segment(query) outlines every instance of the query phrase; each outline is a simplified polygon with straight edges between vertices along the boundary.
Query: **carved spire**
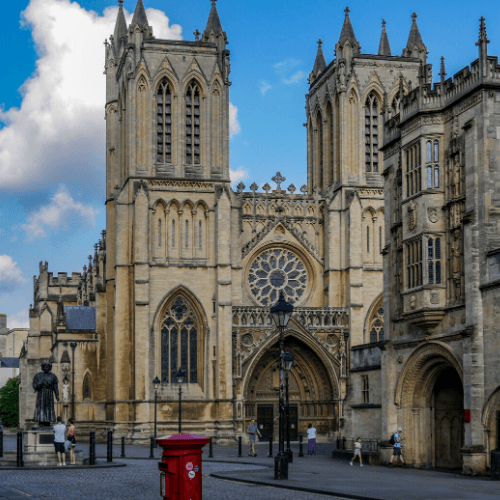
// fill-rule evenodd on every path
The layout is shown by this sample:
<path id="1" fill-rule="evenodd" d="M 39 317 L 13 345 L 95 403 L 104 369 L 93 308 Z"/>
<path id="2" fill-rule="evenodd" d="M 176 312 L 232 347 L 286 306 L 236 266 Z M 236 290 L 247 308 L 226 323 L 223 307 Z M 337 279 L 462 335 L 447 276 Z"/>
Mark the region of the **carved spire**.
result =
<path id="1" fill-rule="evenodd" d="M 221 23 L 216 6 L 216 0 L 211 0 L 212 5 L 207 23 L 206 27 L 205 32 L 209 32 L 212 30 L 216 33 L 222 31 L 222 27 Z"/>
<path id="2" fill-rule="evenodd" d="M 146 13 L 143 2 L 142 0 L 138 0 L 132 21 L 131 26 L 134 27 L 138 24 L 142 27 L 146 26 L 150 26 L 149 25 Z"/>
<path id="3" fill-rule="evenodd" d="M 327 66 L 325 57 L 322 48 L 322 42 L 320 38 L 317 43 L 318 43 L 318 49 L 314 65 L 310 77 L 310 82 L 312 82 Z"/>
<path id="4" fill-rule="evenodd" d="M 345 12 L 345 17 L 344 22 L 338 42 L 336 46 L 336 55 L 340 58 L 344 58 L 360 53 L 361 46 L 357 40 L 350 20 L 349 14 L 350 10 L 347 6 L 344 12 Z M 345 49 L 346 45 L 351 47 L 349 51 Z"/>
<path id="5" fill-rule="evenodd" d="M 203 33 L 202 41 L 208 41 L 216 44 L 220 53 L 220 60 L 219 60 L 222 70 L 222 64 L 223 54 L 222 54 L 225 49 L 225 45 L 229 43 L 227 40 L 226 32 L 223 31 L 222 26 L 217 9 L 216 4 L 216 0 L 211 0 L 211 8 L 206 27 Z"/>
<path id="6" fill-rule="evenodd" d="M 480 25 L 479 38 L 476 44 L 479 48 L 479 57 L 481 76 L 486 78 L 488 69 L 487 62 L 487 44 L 490 42 L 487 37 L 485 22 L 485 18 L 481 16 L 480 21 Z"/>
<path id="7" fill-rule="evenodd" d="M 441 81 L 444 82 L 446 75 L 447 75 L 445 67 L 445 60 L 444 56 L 441 56 L 440 61 L 441 59 L 440 68 L 440 72 L 439 74 L 441 78 Z"/>
<path id="8" fill-rule="evenodd" d="M 123 7 L 123 0 L 119 0 L 119 9 L 116 23 L 114 33 L 114 41 L 117 54 L 120 49 L 122 42 L 123 37 L 127 37 L 127 27 Z"/>
<path id="9" fill-rule="evenodd" d="M 386 26 L 386 22 L 384 18 L 382 21 L 382 30 L 381 37 L 379 45 L 378 55 L 387 56 L 392 56 L 389 42 L 388 37 L 385 26 Z"/>
<path id="10" fill-rule="evenodd" d="M 412 19 L 412 24 L 409 35 L 406 48 L 403 51 L 403 56 L 407 57 L 411 57 L 420 58 L 425 63 L 426 61 L 427 49 L 423 42 L 416 20 L 418 16 L 415 12 L 411 15 Z"/>

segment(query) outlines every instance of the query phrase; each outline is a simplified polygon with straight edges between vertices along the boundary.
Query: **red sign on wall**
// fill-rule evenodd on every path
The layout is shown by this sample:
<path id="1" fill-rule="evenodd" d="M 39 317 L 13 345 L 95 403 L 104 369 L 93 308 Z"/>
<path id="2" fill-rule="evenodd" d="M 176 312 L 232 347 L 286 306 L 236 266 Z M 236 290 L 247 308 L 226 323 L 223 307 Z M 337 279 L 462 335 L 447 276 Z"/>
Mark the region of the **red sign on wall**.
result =
<path id="1" fill-rule="evenodd" d="M 471 414 L 470 410 L 466 409 L 464 411 L 464 422 L 469 423 L 471 422 Z"/>

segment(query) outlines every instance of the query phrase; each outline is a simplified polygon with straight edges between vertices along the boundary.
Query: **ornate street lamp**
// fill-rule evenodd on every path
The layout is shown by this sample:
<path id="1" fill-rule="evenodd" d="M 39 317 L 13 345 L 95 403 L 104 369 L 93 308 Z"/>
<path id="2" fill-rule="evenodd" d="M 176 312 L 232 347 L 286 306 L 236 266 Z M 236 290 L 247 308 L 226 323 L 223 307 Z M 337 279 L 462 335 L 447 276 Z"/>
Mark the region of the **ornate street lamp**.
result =
<path id="1" fill-rule="evenodd" d="M 294 361 L 294 357 L 288 352 L 290 351 L 285 351 L 284 360 L 284 365 L 286 377 L 286 415 L 286 422 L 287 428 L 286 432 L 287 448 L 285 452 L 285 456 L 287 457 L 289 463 L 293 463 L 293 453 L 290 447 L 290 416 L 289 393 L 289 373 L 292 367 Z"/>
<path id="2" fill-rule="evenodd" d="M 270 312 L 279 332 L 279 349 L 280 353 L 279 368 L 279 451 L 275 459 L 275 479 L 288 479 L 288 461 L 284 451 L 284 417 L 283 413 L 284 409 L 283 394 L 284 382 L 283 378 L 284 364 L 284 332 L 287 326 L 293 310 L 293 306 L 285 300 L 283 293 L 281 291 L 279 299 L 275 305 L 270 308 Z"/>
<path id="3" fill-rule="evenodd" d="M 179 424 L 178 433 L 181 434 L 182 411 L 181 408 L 182 388 L 182 384 L 184 377 L 184 373 L 183 373 L 181 368 L 180 367 L 176 375 L 176 378 L 179 384 Z"/>
<path id="4" fill-rule="evenodd" d="M 154 418 L 154 446 L 156 449 L 157 445 L 156 443 L 157 433 L 157 395 L 161 382 L 157 376 L 156 376 L 152 383 L 154 388 L 155 394 Z"/>

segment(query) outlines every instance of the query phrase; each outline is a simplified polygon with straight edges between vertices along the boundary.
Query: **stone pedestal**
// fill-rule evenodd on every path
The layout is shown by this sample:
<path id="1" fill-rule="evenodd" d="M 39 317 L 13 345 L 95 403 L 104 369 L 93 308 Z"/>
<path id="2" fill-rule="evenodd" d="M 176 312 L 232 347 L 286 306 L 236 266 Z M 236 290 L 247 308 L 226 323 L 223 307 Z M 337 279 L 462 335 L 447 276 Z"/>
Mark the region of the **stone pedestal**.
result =
<path id="1" fill-rule="evenodd" d="M 23 437 L 24 446 L 23 453 L 23 461 L 25 467 L 34 466 L 57 466 L 58 462 L 57 456 L 54 445 L 54 433 L 52 427 L 46 427 L 44 428 L 38 428 L 26 431 Z M 4 452 L 4 457 L 0 461 L 0 465 L 5 466 L 16 466 L 17 462 L 17 451 L 11 452 Z M 75 456 L 76 464 L 80 465 L 84 464 L 83 454 L 81 450 L 75 450 Z M 70 464 L 70 454 L 68 450 L 66 454 L 66 464 Z"/>
<path id="2" fill-rule="evenodd" d="M 481 475 L 485 475 L 486 469 L 486 451 L 484 445 L 471 445 L 473 446 L 468 446 L 461 449 L 463 460 L 463 469 L 461 473 L 463 475 L 468 475 L 472 476 Z"/>
<path id="3" fill-rule="evenodd" d="M 495 451 L 491 451 L 491 479 L 496 480 L 500 480 L 500 450 L 493 450 Z"/>

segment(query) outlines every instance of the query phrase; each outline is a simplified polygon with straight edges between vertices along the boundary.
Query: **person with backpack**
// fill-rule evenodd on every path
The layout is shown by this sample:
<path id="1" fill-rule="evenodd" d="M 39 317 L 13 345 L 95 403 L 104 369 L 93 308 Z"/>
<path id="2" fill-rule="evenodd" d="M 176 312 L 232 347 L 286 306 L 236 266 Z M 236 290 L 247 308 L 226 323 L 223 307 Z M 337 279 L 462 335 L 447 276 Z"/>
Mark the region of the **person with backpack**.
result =
<path id="1" fill-rule="evenodd" d="M 402 427 L 398 427 L 397 431 L 390 438 L 389 442 L 393 447 L 393 454 L 390 459 L 390 463 L 389 466 L 392 467 L 392 464 L 395 457 L 399 457 L 403 465 L 405 464 L 402 454 L 401 443 L 404 438 L 400 435 L 403 431 Z"/>

